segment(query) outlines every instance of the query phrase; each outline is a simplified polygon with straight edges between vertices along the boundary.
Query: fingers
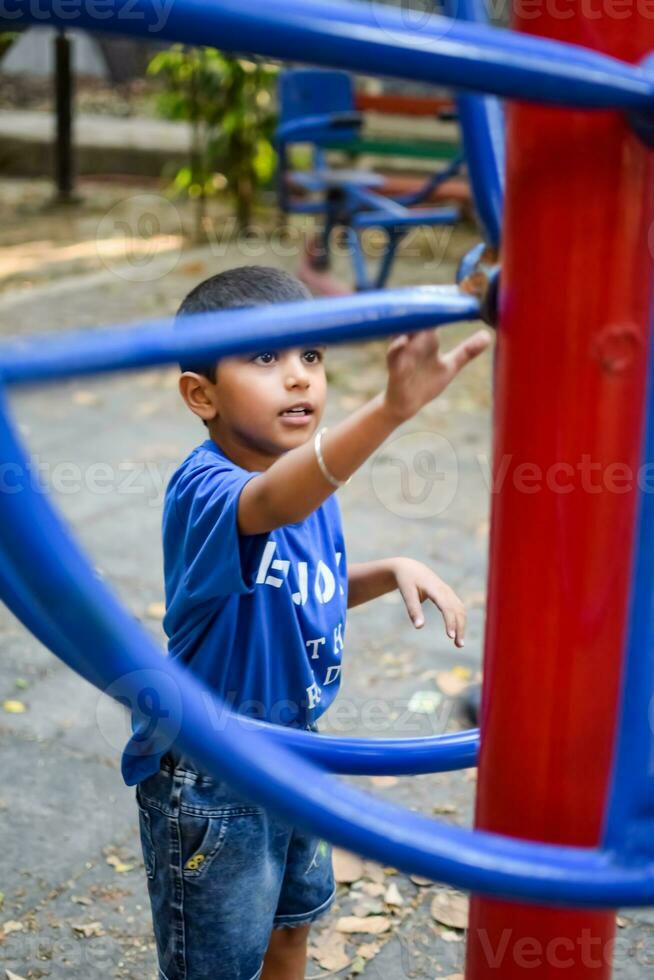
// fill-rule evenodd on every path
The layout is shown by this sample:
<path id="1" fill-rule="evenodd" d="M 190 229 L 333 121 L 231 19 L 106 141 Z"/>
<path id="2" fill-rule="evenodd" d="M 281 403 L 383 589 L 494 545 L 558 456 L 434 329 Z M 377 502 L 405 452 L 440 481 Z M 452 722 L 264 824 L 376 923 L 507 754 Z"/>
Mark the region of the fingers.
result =
<path id="1" fill-rule="evenodd" d="M 443 360 L 454 373 L 458 373 L 463 367 L 489 347 L 493 338 L 489 331 L 482 329 L 474 334 L 469 338 L 459 344 L 451 351 L 444 355 Z"/>
<path id="2" fill-rule="evenodd" d="M 393 355 L 407 344 L 409 338 L 408 334 L 404 333 L 394 338 L 387 349 L 386 356 L 388 357 Z"/>
<path id="3" fill-rule="evenodd" d="M 445 597 L 441 595 L 430 595 L 430 597 L 439 608 L 443 617 L 447 633 L 450 638 L 454 640 L 456 646 L 460 648 L 464 646 L 465 631 L 466 625 L 466 613 L 463 604 L 456 594 L 451 589 Z"/>
<path id="4" fill-rule="evenodd" d="M 424 619 L 421 607 L 421 602 L 417 587 L 413 587 L 410 589 L 401 590 L 409 616 L 416 628 L 421 628 L 424 624 Z"/>

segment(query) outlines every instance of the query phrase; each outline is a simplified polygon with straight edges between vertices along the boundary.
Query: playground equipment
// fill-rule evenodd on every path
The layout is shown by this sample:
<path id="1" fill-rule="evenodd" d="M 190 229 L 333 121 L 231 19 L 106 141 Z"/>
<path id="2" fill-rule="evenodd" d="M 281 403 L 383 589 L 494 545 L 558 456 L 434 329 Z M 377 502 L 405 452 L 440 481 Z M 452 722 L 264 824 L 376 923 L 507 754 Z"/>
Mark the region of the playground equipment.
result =
<path id="1" fill-rule="evenodd" d="M 435 189 L 460 171 L 462 160 L 459 156 L 447 166 L 429 177 L 417 191 L 392 198 L 378 193 L 385 180 L 380 175 L 359 169 L 330 168 L 327 164 L 325 149 L 337 138 L 342 149 L 355 145 L 363 119 L 361 113 L 356 111 L 353 81 L 348 72 L 320 69 L 290 69 L 281 73 L 279 86 L 280 120 L 276 133 L 276 143 L 279 155 L 278 186 L 280 207 L 283 212 L 322 215 L 323 223 L 319 233 L 310 241 L 300 275 L 308 284 L 334 294 L 349 292 L 326 276 L 330 263 L 330 235 L 336 227 L 342 226 L 352 262 L 357 290 L 379 289 L 385 286 L 399 244 L 408 232 L 418 227 L 457 223 L 460 215 L 457 207 L 415 207 L 428 199 Z M 385 232 L 386 239 L 376 276 L 372 280 L 367 269 L 361 237 L 363 230 L 373 227 Z M 312 170 L 294 171 L 289 168 L 289 150 L 293 143 L 310 144 L 312 149 Z M 298 189 L 312 196 L 312 200 L 297 196 Z"/>
<path id="2" fill-rule="evenodd" d="M 416 772 L 471 764 L 477 733 L 401 743 L 339 740 L 240 719 L 187 672 L 167 660 L 94 572 L 50 502 L 26 483 L 0 500 L 0 595 L 31 631 L 84 678 L 154 720 L 160 744 L 177 747 L 260 803 L 335 843 L 407 872 L 418 873 L 474 892 L 468 936 L 466 978 L 558 977 L 564 968 L 576 979 L 609 977 L 616 906 L 654 904 L 652 699 L 654 692 L 654 496 L 654 362 L 651 340 L 652 260 L 647 241 L 654 217 L 652 134 L 654 75 L 646 56 L 654 46 L 654 23 L 636 6 L 628 18 L 558 16 L 558 8 L 514 17 L 515 33 L 479 25 L 473 8 L 463 10 L 470 24 L 434 16 L 417 34 L 406 29 L 400 13 L 383 5 L 287 0 L 275 10 L 243 0 L 173 4 L 159 36 L 322 64 L 436 82 L 456 88 L 478 118 L 479 159 L 486 161 L 473 181 L 490 242 L 501 227 L 502 279 L 497 356 L 491 542 L 476 830 L 447 826 L 381 801 L 333 778 L 328 772 Z M 363 339 L 475 318 L 478 300 L 454 287 L 420 287 L 257 310 L 195 315 L 181 334 L 166 320 L 140 326 L 7 341 L 0 350 L 2 386 L 177 361 L 182 352 L 209 359 L 261 347 Z M 518 101 L 508 105 L 506 202 L 501 222 L 501 177 L 486 103 L 474 101 L 479 90 Z M 79 26 L 147 35 L 154 12 L 141 0 L 131 7 L 142 17 L 94 19 L 92 9 L 80 9 Z M 13 474 L 28 473 L 27 458 L 11 423 L 4 389 L 0 397 L 0 454 Z M 53 23 L 61 24 L 59 5 L 41 2 Z M 27 2 L 16 3 L 23 23 L 35 15 Z M 224 723 L 215 731 L 213 710 Z"/>

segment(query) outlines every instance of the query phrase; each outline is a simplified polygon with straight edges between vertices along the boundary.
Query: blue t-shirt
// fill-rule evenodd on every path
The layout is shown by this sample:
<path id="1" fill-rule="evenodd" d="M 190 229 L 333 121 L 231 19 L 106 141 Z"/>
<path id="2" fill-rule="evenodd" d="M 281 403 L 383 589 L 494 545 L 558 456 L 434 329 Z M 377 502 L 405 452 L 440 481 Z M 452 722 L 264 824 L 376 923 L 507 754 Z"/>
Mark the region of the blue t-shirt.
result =
<path id="1" fill-rule="evenodd" d="M 230 710 L 277 724 L 306 728 L 326 711 L 339 689 L 347 605 L 347 567 L 339 503 L 333 493 L 303 521 L 253 535 L 240 534 L 237 523 L 238 498 L 245 484 L 259 473 L 237 466 L 210 438 L 192 451 L 174 473 L 166 489 L 162 521 L 166 610 L 163 625 L 168 638 L 168 655 L 183 662 L 228 704 Z M 132 710 L 132 735 L 123 752 L 121 768 L 126 785 L 134 785 L 158 771 L 163 748 L 150 736 L 151 719 Z"/>

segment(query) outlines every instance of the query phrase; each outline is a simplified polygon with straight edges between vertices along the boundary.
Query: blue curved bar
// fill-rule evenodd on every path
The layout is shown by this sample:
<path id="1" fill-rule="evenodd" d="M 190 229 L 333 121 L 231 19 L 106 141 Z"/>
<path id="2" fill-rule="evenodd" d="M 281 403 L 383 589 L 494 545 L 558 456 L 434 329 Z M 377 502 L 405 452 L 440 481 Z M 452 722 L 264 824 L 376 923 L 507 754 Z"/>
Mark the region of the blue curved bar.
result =
<path id="1" fill-rule="evenodd" d="M 654 349 L 650 340 L 649 353 L 649 371 L 642 467 L 638 475 L 640 483 L 639 510 L 630 606 L 622 700 L 617 732 L 616 758 L 604 837 L 607 846 L 624 855 L 624 860 L 633 860 L 635 854 L 654 854 L 654 677 L 654 504 Z"/>
<path id="2" fill-rule="evenodd" d="M 576 46 L 473 23 L 460 23 L 435 15 L 418 30 L 407 29 L 402 12 L 382 3 L 353 3 L 340 0 L 286 0 L 278 5 L 242 0 L 177 0 L 163 17 L 148 0 L 133 0 L 129 17 L 120 18 L 117 11 L 100 17 L 82 3 L 76 11 L 63 10 L 57 0 L 42 0 L 37 6 L 29 0 L 17 0 L 2 13 L 9 28 L 34 23 L 112 32 L 199 45 L 212 44 L 226 51 L 242 51 L 368 73 L 443 84 L 463 90 L 576 107 L 651 110 L 654 106 L 654 78 L 642 69 Z"/>
<path id="3" fill-rule="evenodd" d="M 238 790 L 285 818 L 337 844 L 404 871 L 490 895 L 565 906 L 608 907 L 650 904 L 654 901 L 654 861 L 620 865 L 613 853 L 532 843 L 442 824 L 385 802 L 341 782 L 258 731 L 248 729 L 192 673 L 161 654 L 148 634 L 96 576 L 47 498 L 27 485 L 21 494 L 0 494 L 0 549 L 20 586 L 49 612 L 58 632 L 101 671 L 105 691 L 121 686 L 121 703 L 135 702 L 141 690 L 140 670 L 162 679 L 157 721 L 164 736 L 203 766 L 232 783 Z M 3 391 L 0 395 L 0 458 L 24 471 L 29 464 L 6 414 L 8 409 Z M 286 729 L 279 728 L 280 744 Z"/>
<path id="4" fill-rule="evenodd" d="M 456 99 L 459 121 L 461 127 L 469 176 L 478 218 L 482 228 L 485 241 L 496 249 L 500 246 L 505 186 L 505 123 L 503 106 L 497 98 L 491 96 L 459 94 Z M 445 0 L 445 9 L 452 18 L 481 25 L 488 24 L 484 0 Z"/>
<path id="5" fill-rule="evenodd" d="M 265 737 L 300 754 L 333 773 L 353 775 L 413 775 L 451 771 L 476 767 L 479 748 L 479 729 L 422 738 L 392 739 L 358 739 L 323 735 L 315 736 L 299 730 L 272 725 L 257 720 L 241 718 L 241 723 L 247 728 L 265 733 Z"/>
<path id="6" fill-rule="evenodd" d="M 322 342 L 333 343 L 366 339 L 478 318 L 480 305 L 476 299 L 459 291 L 456 286 L 425 286 L 381 291 L 335 298 L 315 299 L 244 310 L 230 310 L 190 315 L 179 319 L 157 319 L 139 325 L 75 331 L 62 335 L 37 335 L 5 341 L 0 344 L 0 377 L 4 383 L 24 383 L 175 362 L 183 355 L 191 354 L 208 359 L 256 350 L 274 336 L 276 345 L 280 347 Z M 285 324 L 279 333 L 279 323 Z"/>
<path id="7" fill-rule="evenodd" d="M 316 736 L 300 730 L 288 728 L 283 738 L 279 739 L 279 726 L 239 715 L 239 723 L 247 730 L 259 731 L 331 772 L 352 775 L 415 775 L 459 770 L 476 766 L 479 747 L 479 729 L 420 738 L 366 740 L 325 735 Z M 14 614 L 48 649 L 96 686 L 103 688 L 102 678 L 93 660 L 84 660 L 75 648 L 60 634 L 36 599 L 26 594 L 23 585 L 15 576 L 0 552 L 0 597 Z"/>

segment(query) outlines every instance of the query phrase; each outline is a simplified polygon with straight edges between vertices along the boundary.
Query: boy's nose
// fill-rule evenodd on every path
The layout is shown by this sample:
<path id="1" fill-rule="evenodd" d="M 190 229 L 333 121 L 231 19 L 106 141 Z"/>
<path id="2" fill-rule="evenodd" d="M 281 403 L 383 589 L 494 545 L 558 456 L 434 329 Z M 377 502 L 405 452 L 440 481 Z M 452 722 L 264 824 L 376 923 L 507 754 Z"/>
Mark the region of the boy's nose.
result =
<path id="1" fill-rule="evenodd" d="M 300 363 L 289 364 L 286 374 L 286 382 L 287 386 L 292 387 L 298 384 L 306 387 L 310 382 L 310 374 L 306 367 Z"/>

